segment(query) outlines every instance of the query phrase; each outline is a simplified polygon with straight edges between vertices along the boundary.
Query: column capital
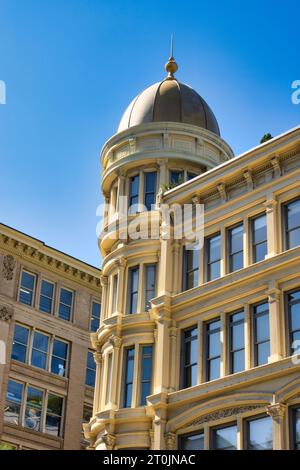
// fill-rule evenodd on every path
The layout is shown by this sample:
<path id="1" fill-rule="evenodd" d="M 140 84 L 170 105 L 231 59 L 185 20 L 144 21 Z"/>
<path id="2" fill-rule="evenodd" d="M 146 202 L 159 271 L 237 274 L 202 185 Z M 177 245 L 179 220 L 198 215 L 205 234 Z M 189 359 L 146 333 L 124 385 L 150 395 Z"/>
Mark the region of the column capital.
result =
<path id="1" fill-rule="evenodd" d="M 175 450 L 176 448 L 177 435 L 175 433 L 169 432 L 165 435 L 166 449 L 169 450 Z"/>
<path id="2" fill-rule="evenodd" d="M 97 351 L 93 353 L 95 363 L 99 365 L 102 363 L 103 359 L 102 353 L 99 351 Z"/>
<path id="3" fill-rule="evenodd" d="M 124 256 L 121 257 L 116 260 L 116 262 L 119 268 L 121 268 L 125 269 L 127 264 L 127 258 Z"/>
<path id="4" fill-rule="evenodd" d="M 100 275 L 100 279 L 101 285 L 103 288 L 107 286 L 108 284 L 108 276 L 106 275 L 102 275 L 104 274 Z"/>
<path id="5" fill-rule="evenodd" d="M 283 418 L 285 414 L 287 407 L 288 406 L 282 403 L 274 403 L 276 404 L 269 405 L 267 408 L 267 414 L 273 418 L 274 419 L 279 418 Z"/>
<path id="6" fill-rule="evenodd" d="M 272 212 L 276 209 L 278 202 L 277 200 L 272 198 L 273 199 L 269 199 L 264 202 L 263 205 L 266 209 L 266 211 L 267 213 Z"/>
<path id="7" fill-rule="evenodd" d="M 119 349 L 121 346 L 122 342 L 122 338 L 116 335 L 111 335 L 109 339 L 109 343 L 114 347 L 112 348 Z"/>

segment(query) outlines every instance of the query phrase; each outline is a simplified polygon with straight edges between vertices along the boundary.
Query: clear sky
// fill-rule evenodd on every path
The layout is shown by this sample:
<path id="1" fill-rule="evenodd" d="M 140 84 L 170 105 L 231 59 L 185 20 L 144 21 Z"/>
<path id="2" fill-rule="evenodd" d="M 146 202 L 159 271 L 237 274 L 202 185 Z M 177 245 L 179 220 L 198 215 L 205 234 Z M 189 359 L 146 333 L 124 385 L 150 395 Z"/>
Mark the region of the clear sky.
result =
<path id="1" fill-rule="evenodd" d="M 299 1 L 242 1 L 158 0 L 0 0 L 0 80 L 5 81 L 7 89 L 7 105 L 0 105 L 0 221 L 44 241 L 48 244 L 94 265 L 100 265 L 96 235 L 96 207 L 101 202 L 99 153 L 103 144 L 115 131 L 124 109 L 138 92 L 166 76 L 163 67 L 169 55 L 169 35 L 174 31 L 175 57 L 179 65 L 178 79 L 194 87 L 207 101 L 217 117 L 223 137 L 238 154 L 258 144 L 263 134 L 269 131 L 274 136 L 299 124 L 300 107 L 291 103 L 291 82 L 300 78 Z"/>

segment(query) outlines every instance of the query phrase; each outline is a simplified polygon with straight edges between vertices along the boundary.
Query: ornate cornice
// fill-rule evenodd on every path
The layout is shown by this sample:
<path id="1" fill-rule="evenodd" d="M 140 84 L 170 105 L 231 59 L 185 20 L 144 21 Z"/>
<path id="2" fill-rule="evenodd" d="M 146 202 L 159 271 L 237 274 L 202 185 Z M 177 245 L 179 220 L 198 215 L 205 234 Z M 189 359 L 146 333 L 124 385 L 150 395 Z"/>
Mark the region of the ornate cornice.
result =
<path id="1" fill-rule="evenodd" d="M 15 257 L 19 257 L 35 264 L 44 266 L 47 270 L 56 271 L 58 275 L 62 275 L 71 278 L 75 278 L 76 283 L 82 283 L 91 287 L 100 287 L 100 278 L 101 270 L 94 267 L 90 266 L 79 260 L 74 259 L 74 264 L 72 264 L 73 258 L 46 245 L 42 242 L 23 234 L 17 232 L 15 236 L 13 230 L 0 225 L 0 232 L 4 228 L 2 233 L 0 233 L 0 248 L 6 253 L 3 259 L 3 265 L 2 272 L 5 279 L 10 280 L 13 278 L 13 273 L 16 262 Z"/>
<path id="2" fill-rule="evenodd" d="M 276 404 L 269 405 L 267 408 L 267 414 L 268 414 L 274 419 L 279 418 L 283 418 L 285 414 L 287 407 L 288 406 L 282 403 L 274 403 Z"/>

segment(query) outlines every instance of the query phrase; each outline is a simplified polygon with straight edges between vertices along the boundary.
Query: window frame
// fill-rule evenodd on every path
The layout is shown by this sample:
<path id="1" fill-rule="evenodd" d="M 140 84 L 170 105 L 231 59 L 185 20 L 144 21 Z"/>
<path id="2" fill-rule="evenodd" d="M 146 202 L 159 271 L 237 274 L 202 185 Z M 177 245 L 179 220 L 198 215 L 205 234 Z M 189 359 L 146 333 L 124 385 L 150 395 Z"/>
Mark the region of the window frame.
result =
<path id="1" fill-rule="evenodd" d="M 253 367 L 257 367 L 269 364 L 267 362 L 263 364 L 258 364 L 258 344 L 262 344 L 268 342 L 269 342 L 269 349 L 270 351 L 271 342 L 270 344 L 271 339 L 270 334 L 270 323 L 269 325 L 270 318 L 270 314 L 269 303 L 267 299 L 259 302 L 255 303 L 250 306 L 251 310 L 252 330 L 252 336 L 253 358 Z M 263 313 L 256 314 L 255 311 L 256 307 L 257 307 L 264 304 L 268 304 L 268 316 L 269 322 L 268 320 L 269 330 L 269 337 L 268 341 L 264 341 L 258 342 L 257 339 L 257 331 L 256 318 L 266 315 L 263 311 Z M 269 354 L 268 358 L 271 355 Z"/>
<path id="2" fill-rule="evenodd" d="M 299 287 L 289 290 L 284 293 L 284 304 L 286 315 L 285 314 L 286 322 L 286 332 L 287 348 L 286 348 L 288 357 L 289 356 L 291 356 L 296 355 L 291 346 L 292 342 L 292 335 L 296 332 L 300 332 L 300 328 L 295 330 L 291 330 L 291 311 L 290 306 L 289 295 L 294 294 L 292 293 L 299 292 L 300 295 L 300 285 Z M 300 303 L 300 299 L 295 303 Z"/>
<path id="3" fill-rule="evenodd" d="M 124 348 L 123 351 L 123 365 L 124 363 L 123 369 L 122 392 L 121 408 L 128 409 L 132 408 L 132 404 L 134 395 L 134 382 L 136 362 L 136 349 L 134 343 L 133 345 L 129 345 Z M 129 351 L 133 351 L 133 358 L 129 358 L 131 359 L 133 363 L 133 367 L 132 382 L 127 382 L 128 360 L 128 353 Z M 132 387 L 131 402 L 130 406 L 126 406 L 127 398 L 127 389 L 128 385 L 131 385 Z"/>
<path id="4" fill-rule="evenodd" d="M 250 439 L 249 426 L 249 422 L 258 420 L 264 418 L 270 418 L 272 421 L 272 417 L 265 413 L 259 413 L 261 414 L 253 415 L 244 418 L 242 423 L 243 427 L 243 450 L 253 450 L 255 449 L 250 449 Z M 274 433 L 272 430 L 272 449 L 274 449 Z"/>
<path id="5" fill-rule="evenodd" d="M 92 332 L 96 332 L 97 330 L 96 331 L 92 330 L 92 323 L 94 318 L 98 319 L 93 314 L 93 305 L 96 304 L 100 305 L 99 323 L 98 329 L 100 327 L 101 317 L 102 309 L 102 305 L 101 301 L 100 301 L 96 299 L 92 298 L 91 302 L 90 311 L 90 318 L 89 331 Z"/>
<path id="6" fill-rule="evenodd" d="M 56 283 L 49 280 L 46 278 L 42 277 L 40 281 L 39 291 L 39 295 L 38 310 L 43 314 L 49 315 L 53 315 L 55 307 L 56 289 Z M 51 301 L 51 311 L 49 312 L 42 311 L 40 308 L 41 296 L 45 297 L 48 299 L 50 299 L 50 297 L 48 297 L 43 294 L 42 293 L 42 286 L 43 282 L 47 282 L 48 284 L 52 284 L 53 288 L 53 295 Z"/>
<path id="7" fill-rule="evenodd" d="M 73 318 L 75 301 L 75 291 L 71 289 L 64 286 L 60 286 L 59 290 L 58 303 L 58 308 L 57 315 L 58 319 L 63 321 L 66 322 L 73 322 Z M 65 303 L 61 302 L 61 294 L 62 290 L 63 290 L 72 294 L 72 300 L 71 305 L 63 304 Z M 60 306 L 61 304 L 65 306 L 70 308 L 70 318 L 67 320 L 61 317 L 60 314 Z"/>
<path id="8" fill-rule="evenodd" d="M 139 289 L 140 269 L 140 265 L 138 264 L 128 267 L 127 274 L 127 306 L 126 311 L 128 315 L 139 313 Z M 136 291 L 132 291 L 132 287 L 133 283 L 132 280 L 133 272 L 137 272 L 137 289 Z M 133 297 L 135 294 L 137 297 L 136 306 L 136 310 L 134 313 L 132 307 L 133 301 L 132 303 Z"/>
<path id="9" fill-rule="evenodd" d="M 198 373 L 199 357 L 199 331 L 198 324 L 194 324 L 189 327 L 182 330 L 181 335 L 181 361 L 180 384 L 180 389 L 182 390 L 197 385 L 199 381 Z M 186 355 L 187 357 L 186 348 L 186 344 L 191 342 L 196 340 L 197 344 L 197 363 L 190 363 L 186 366 Z M 187 385 L 186 376 L 186 370 L 192 368 L 193 366 L 197 366 L 197 383 L 193 385 L 191 384 Z M 196 330 L 196 335 L 186 338 L 186 333 L 194 330 Z"/>
<path id="10" fill-rule="evenodd" d="M 267 220 L 267 216 L 266 212 L 262 212 L 250 218 L 250 225 L 251 245 L 250 255 L 251 257 L 251 263 L 254 264 L 265 260 L 267 255 L 268 255 L 268 235 L 267 231 L 268 227 Z M 265 217 L 266 225 L 265 223 L 266 229 L 266 239 L 261 242 L 255 243 L 255 238 L 254 234 L 255 234 L 254 226 L 255 220 L 256 220 L 263 217 Z M 266 243 L 266 254 L 264 260 L 260 260 L 258 262 L 256 259 L 256 247 L 265 243 Z"/>
<path id="11" fill-rule="evenodd" d="M 210 382 L 214 380 L 218 380 L 221 376 L 221 362 L 222 358 L 221 335 L 222 326 L 221 321 L 221 317 L 219 316 L 214 318 L 213 318 L 205 322 L 204 323 L 204 332 L 205 336 L 203 345 L 205 353 L 203 357 L 204 361 L 205 382 Z M 217 320 L 220 324 L 220 325 L 218 329 L 215 330 L 219 332 L 220 340 L 220 355 L 211 357 L 209 355 L 209 337 L 213 334 L 209 332 L 208 328 L 209 324 L 217 322 Z M 219 377 L 212 379 L 210 377 L 210 362 L 215 359 L 216 359 L 219 358 L 220 364 L 220 370 Z"/>
<path id="12" fill-rule="evenodd" d="M 91 389 L 95 389 L 96 373 L 96 364 L 94 358 L 94 351 L 90 349 L 88 349 L 86 356 L 86 367 L 85 372 L 86 370 L 85 379 L 85 386 L 90 388 Z M 91 385 L 87 384 L 87 376 L 88 370 L 92 370 L 95 375 L 95 378 L 94 385 Z M 90 352 L 93 358 L 93 363 L 95 364 L 95 368 L 91 369 L 93 368 L 88 367 L 88 357 Z"/>
<path id="13" fill-rule="evenodd" d="M 242 269 L 244 269 L 245 265 L 244 261 L 244 237 L 243 240 L 243 249 L 235 252 L 232 252 L 232 230 L 239 227 L 243 227 L 243 236 L 245 233 L 245 228 L 244 223 L 242 220 L 241 222 L 237 222 L 237 223 L 226 228 L 226 238 L 227 266 L 227 273 L 233 273 L 238 271 Z M 232 256 L 235 255 L 240 254 L 238 253 L 243 253 L 243 265 L 241 268 L 233 270 L 232 263 Z"/>
<path id="14" fill-rule="evenodd" d="M 136 211 L 131 211 L 131 207 L 139 204 L 140 200 L 140 193 L 141 177 L 140 172 L 137 172 L 132 174 L 128 177 L 128 215 L 134 215 L 138 212 Z M 133 195 L 131 195 L 131 187 L 132 181 L 136 178 L 138 178 L 138 187 L 137 191 L 138 192 Z M 132 205 L 132 200 L 133 198 L 137 198 L 137 202 L 133 203 Z"/>
<path id="15" fill-rule="evenodd" d="M 25 305 L 25 306 L 34 308 L 36 303 L 36 294 L 38 275 L 35 273 L 30 271 L 25 268 L 22 267 L 21 269 L 19 281 L 18 292 L 18 301 L 21 305 Z M 23 273 L 25 273 L 31 276 L 33 276 L 34 280 L 33 288 L 32 291 L 32 295 L 31 304 L 29 304 L 21 302 L 20 297 L 21 290 L 22 286 L 22 277 Z"/>
<path id="16" fill-rule="evenodd" d="M 297 226 L 296 228 L 288 230 L 288 206 L 294 202 L 299 201 L 299 205 L 300 203 L 300 197 L 298 196 L 287 201 L 282 204 L 282 216 L 283 222 L 282 226 L 283 230 L 283 251 L 287 251 L 296 247 L 290 247 L 288 241 L 289 238 L 288 235 L 289 232 L 295 230 L 300 230 L 300 226 Z"/>
<path id="17" fill-rule="evenodd" d="M 218 425 L 209 427 L 209 449 L 212 450 L 230 450 L 235 451 L 233 450 L 238 450 L 238 425 L 237 421 L 232 421 L 230 422 L 222 423 Z M 235 426 L 236 428 L 236 449 L 222 449 L 216 448 L 216 440 L 215 431 L 232 427 Z"/>
<path id="18" fill-rule="evenodd" d="M 182 290 L 185 291 L 195 288 L 199 286 L 200 262 L 200 250 L 187 250 L 185 246 L 182 247 L 183 253 L 183 275 Z M 188 270 L 188 255 L 193 252 L 193 256 L 196 252 L 198 256 L 197 262 L 198 261 L 197 267 L 192 269 Z M 196 275 L 198 280 L 196 284 L 191 287 L 188 287 L 188 283 L 189 275 L 193 274 L 193 280 L 194 278 L 195 273 L 197 273 Z"/>
<path id="19" fill-rule="evenodd" d="M 143 204 L 147 209 L 147 211 L 151 211 L 151 207 L 150 209 L 148 208 L 146 203 L 146 199 L 148 195 L 153 195 L 153 204 L 151 205 L 155 205 L 156 201 L 157 189 L 158 178 L 158 174 L 157 170 L 153 170 L 149 169 L 149 170 L 143 172 Z M 153 191 L 147 191 L 146 189 L 147 174 L 155 174 L 155 179 Z"/>
<path id="20" fill-rule="evenodd" d="M 11 352 L 11 359 L 17 362 L 24 364 L 28 364 L 29 360 L 29 353 L 31 349 L 31 333 L 32 329 L 31 328 L 20 323 L 18 323 L 16 322 L 14 326 L 13 336 Z M 15 338 L 15 334 L 16 326 L 26 329 L 28 331 L 28 335 L 26 347 L 25 362 L 19 360 L 12 357 L 15 341 L 14 336 Z M 15 343 L 25 347 L 25 345 L 21 343 L 17 342 Z"/>
<path id="21" fill-rule="evenodd" d="M 202 428 L 198 430 L 190 433 L 186 433 L 179 435 L 178 436 L 178 449 L 180 450 L 184 450 L 182 444 L 183 440 L 189 437 L 191 437 L 201 435 L 203 436 L 203 451 L 205 447 L 205 430 L 206 429 Z"/>
<path id="22" fill-rule="evenodd" d="M 146 406 L 147 403 L 142 403 L 142 391 L 143 383 L 149 383 L 150 396 L 152 394 L 153 388 L 153 371 L 154 367 L 153 366 L 154 350 L 154 346 L 153 342 L 148 344 L 140 344 L 139 346 L 140 366 L 139 368 L 140 372 L 139 389 L 138 400 L 139 406 Z M 148 359 L 150 357 L 151 359 L 151 365 L 150 380 L 143 379 L 144 363 L 144 359 Z M 144 349 L 147 348 L 151 348 L 151 354 L 144 354 Z"/>
<path id="23" fill-rule="evenodd" d="M 155 295 L 151 298 L 155 298 L 155 297 L 157 293 L 157 264 L 158 263 L 154 262 L 152 263 L 147 263 L 143 265 L 144 274 L 143 285 L 143 303 L 144 311 L 146 312 L 150 310 L 151 306 L 148 309 L 147 304 L 147 293 L 153 291 Z M 147 289 L 147 272 L 148 268 L 152 268 L 150 267 L 154 268 L 155 283 L 154 288 L 155 289 Z"/>
<path id="24" fill-rule="evenodd" d="M 222 251 L 222 235 L 220 231 L 206 237 L 205 238 L 205 245 L 204 249 L 205 257 L 205 276 L 206 282 L 209 282 L 220 278 L 221 276 L 221 271 Z M 209 241 L 220 236 L 220 259 L 218 259 L 212 262 L 209 261 L 210 257 L 210 249 Z M 219 262 L 220 268 L 220 275 L 216 278 L 212 279 L 210 273 L 211 273 L 210 268 L 211 265 L 217 263 L 215 262 Z"/>
<path id="25" fill-rule="evenodd" d="M 294 417 L 295 411 L 298 410 L 300 411 L 300 403 L 292 405 L 288 407 L 288 422 L 289 438 L 290 450 L 299 450 L 297 449 L 296 448 L 296 423 Z M 300 447 L 300 439 L 299 441 L 299 449 Z"/>
<path id="26" fill-rule="evenodd" d="M 228 314 L 227 319 L 226 325 L 227 327 L 228 349 L 227 354 L 228 352 L 229 366 L 229 374 L 233 374 L 245 371 L 246 369 L 245 338 L 246 324 L 245 320 L 246 314 L 244 307 L 240 309 L 236 310 Z M 233 349 L 233 345 L 232 342 L 233 338 L 232 331 L 233 326 L 241 324 L 245 325 L 244 326 L 244 335 L 243 339 L 244 347 L 242 348 L 237 349 Z M 233 355 L 235 352 L 239 352 L 240 351 L 244 351 L 244 368 L 242 371 L 234 372 L 233 369 Z M 239 320 L 235 322 L 232 321 L 232 317 L 237 314 L 240 314 L 238 313 L 243 313 L 243 320 Z"/>

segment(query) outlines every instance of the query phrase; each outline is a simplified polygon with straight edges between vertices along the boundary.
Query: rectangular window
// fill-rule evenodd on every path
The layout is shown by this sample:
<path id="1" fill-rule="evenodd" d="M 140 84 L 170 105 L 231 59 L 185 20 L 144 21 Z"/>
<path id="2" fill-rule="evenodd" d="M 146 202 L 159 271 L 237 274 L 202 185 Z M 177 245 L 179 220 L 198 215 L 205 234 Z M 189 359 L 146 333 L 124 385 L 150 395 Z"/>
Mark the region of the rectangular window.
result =
<path id="1" fill-rule="evenodd" d="M 179 441 L 179 449 L 188 451 L 191 450 L 204 450 L 204 432 L 202 431 L 195 434 L 186 435 L 180 436 Z"/>
<path id="2" fill-rule="evenodd" d="M 237 270 L 242 269 L 244 264 L 243 259 L 244 252 L 243 251 L 243 246 L 244 228 L 243 223 L 239 225 L 234 227 L 228 230 L 229 254 L 229 272 L 233 272 Z"/>
<path id="3" fill-rule="evenodd" d="M 129 306 L 128 313 L 130 314 L 135 313 L 137 312 L 138 302 L 138 295 L 139 273 L 139 267 L 133 267 L 135 268 L 130 268 L 128 274 L 129 274 L 128 278 L 129 284 L 129 291 L 128 295 L 129 299 Z"/>
<path id="4" fill-rule="evenodd" d="M 237 450 L 237 424 L 232 424 L 224 427 L 215 428 L 211 430 L 211 437 L 212 441 L 211 448 L 214 450 Z"/>
<path id="5" fill-rule="evenodd" d="M 27 394 L 25 414 L 25 419 L 24 426 L 29 429 L 37 431 L 41 431 L 41 419 L 43 402 L 44 394 L 42 390 L 34 388 L 35 387 L 28 386 L 27 390 Z"/>
<path id="6" fill-rule="evenodd" d="M 269 307 L 268 302 L 264 302 L 253 306 L 254 335 L 254 344 L 255 366 L 262 365 L 268 363 L 268 358 L 270 354 L 270 342 L 269 319 Z"/>
<path id="7" fill-rule="evenodd" d="M 155 172 L 145 172 L 144 175 L 144 184 L 145 188 L 144 197 L 144 204 L 146 207 L 149 212 L 151 210 L 153 205 L 155 205 L 156 191 L 156 183 L 157 173 Z"/>
<path id="8" fill-rule="evenodd" d="M 134 214 L 138 211 L 136 206 L 139 202 L 139 174 L 136 175 L 130 178 L 129 185 L 130 185 L 129 190 L 129 214 Z"/>
<path id="9" fill-rule="evenodd" d="M 25 271 L 22 271 L 21 278 L 20 288 L 19 293 L 19 302 L 26 305 L 32 306 L 33 304 L 34 296 L 34 292 L 36 280 L 36 276 Z"/>
<path id="10" fill-rule="evenodd" d="M 234 373 L 242 371 L 245 369 L 245 347 L 244 324 L 244 310 L 231 314 L 229 317 L 229 329 L 230 363 L 230 373 Z"/>
<path id="11" fill-rule="evenodd" d="M 266 215 L 264 214 L 257 217 L 253 218 L 251 222 L 252 228 L 252 259 L 253 263 L 255 263 L 264 260 L 268 252 L 267 239 L 267 222 Z"/>
<path id="12" fill-rule="evenodd" d="M 171 186 L 175 186 L 180 184 L 184 182 L 184 171 L 182 170 L 171 170 L 170 173 L 170 184 Z"/>
<path id="13" fill-rule="evenodd" d="M 57 339 L 54 339 L 51 360 L 51 372 L 58 375 L 64 378 L 67 374 L 67 369 L 68 347 L 68 343 L 61 341 Z"/>
<path id="14" fill-rule="evenodd" d="M 124 393 L 123 408 L 127 408 L 131 407 L 132 401 L 133 386 L 134 366 L 134 354 L 135 352 L 134 347 L 132 347 L 125 350 L 125 376 L 124 389 Z"/>
<path id="15" fill-rule="evenodd" d="M 66 321 L 70 321 L 71 317 L 72 310 L 73 296 L 73 292 L 69 290 L 62 288 L 61 287 L 60 293 L 59 314 L 58 313 L 59 318 L 64 320 Z"/>
<path id="16" fill-rule="evenodd" d="M 15 326 L 13 343 L 12 350 L 12 356 L 11 354 L 12 359 L 25 363 L 26 363 L 27 359 L 27 354 L 29 334 L 29 329 L 20 325 L 16 324 Z"/>
<path id="17" fill-rule="evenodd" d="M 296 290 L 287 294 L 288 311 L 289 333 L 289 344 L 290 352 L 289 350 L 290 355 L 297 354 L 299 350 L 299 343 L 297 343 L 300 339 L 300 290 Z"/>
<path id="18" fill-rule="evenodd" d="M 46 418 L 45 427 L 45 432 L 54 436 L 62 436 L 62 418 L 63 402 L 63 398 L 53 394 L 49 393 L 48 397 L 47 406 Z"/>
<path id="19" fill-rule="evenodd" d="M 6 401 L 4 415 L 4 421 L 16 425 L 20 425 L 21 407 L 23 391 L 23 384 L 16 382 L 12 380 L 9 380 L 7 386 L 6 397 Z"/>
<path id="20" fill-rule="evenodd" d="M 286 245 L 286 249 L 290 249 L 300 245 L 300 198 L 285 205 L 285 225 Z"/>
<path id="21" fill-rule="evenodd" d="M 117 274 L 113 276 L 112 281 L 113 279 L 112 286 L 113 290 L 112 291 L 112 313 L 115 313 L 117 310 L 117 298 L 118 280 L 118 276 Z"/>
<path id="22" fill-rule="evenodd" d="M 198 382 L 198 332 L 197 325 L 193 327 L 188 329 L 183 332 L 182 345 L 182 375 L 181 380 L 182 384 L 182 388 L 187 388 L 196 385 Z"/>
<path id="23" fill-rule="evenodd" d="M 300 407 L 298 406 L 297 408 L 293 408 L 291 409 L 292 429 L 292 436 L 291 449 L 296 450 L 300 450 Z"/>
<path id="24" fill-rule="evenodd" d="M 153 350 L 152 345 L 148 346 L 142 346 L 141 369 L 141 380 L 140 403 L 142 405 L 146 405 L 146 397 L 151 394 L 152 378 L 152 354 Z"/>
<path id="25" fill-rule="evenodd" d="M 108 404 L 110 399 L 111 393 L 111 383 L 112 365 L 112 359 L 113 355 L 111 354 L 108 355 L 107 372 L 107 379 L 106 390 L 106 394 L 105 403 Z"/>
<path id="26" fill-rule="evenodd" d="M 95 386 L 96 366 L 94 359 L 93 353 L 92 351 L 88 351 L 87 358 L 86 378 L 86 380 L 85 382 L 87 386 L 93 387 Z"/>
<path id="27" fill-rule="evenodd" d="M 246 420 L 246 450 L 273 450 L 273 422 L 272 418 L 268 416 L 258 417 Z"/>
<path id="28" fill-rule="evenodd" d="M 92 306 L 91 321 L 90 331 L 95 332 L 98 330 L 100 324 L 101 312 L 101 304 L 97 302 L 92 302 Z"/>
<path id="29" fill-rule="evenodd" d="M 145 296 L 144 294 L 145 300 L 145 311 L 148 311 L 151 307 L 151 300 L 155 297 L 156 293 L 156 267 L 155 263 L 150 265 L 146 265 L 145 270 L 146 270 L 145 274 Z"/>
<path id="30" fill-rule="evenodd" d="M 53 304 L 54 288 L 54 284 L 44 280 L 42 280 L 41 284 L 41 288 L 39 306 L 39 310 L 46 313 L 51 314 L 52 312 Z"/>
<path id="31" fill-rule="evenodd" d="M 49 346 L 49 337 L 39 332 L 35 331 L 33 335 L 33 340 L 31 354 L 31 358 L 30 365 L 43 369 L 47 369 L 48 356 Z"/>
<path id="32" fill-rule="evenodd" d="M 199 250 L 189 249 L 183 248 L 184 260 L 184 273 L 183 286 L 183 290 L 187 290 L 192 288 L 198 286 L 199 276 Z"/>
<path id="33" fill-rule="evenodd" d="M 221 328 L 221 323 L 219 318 L 210 322 L 206 324 L 206 377 L 207 381 L 216 379 L 220 377 L 221 353 L 221 340 L 220 336 Z"/>
<path id="34" fill-rule="evenodd" d="M 210 281 L 219 278 L 221 274 L 221 235 L 220 233 L 206 239 L 206 245 L 207 267 L 207 281 Z"/>

